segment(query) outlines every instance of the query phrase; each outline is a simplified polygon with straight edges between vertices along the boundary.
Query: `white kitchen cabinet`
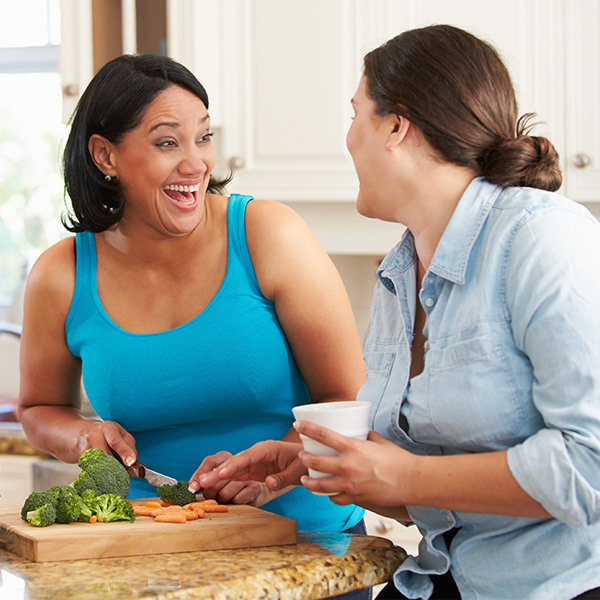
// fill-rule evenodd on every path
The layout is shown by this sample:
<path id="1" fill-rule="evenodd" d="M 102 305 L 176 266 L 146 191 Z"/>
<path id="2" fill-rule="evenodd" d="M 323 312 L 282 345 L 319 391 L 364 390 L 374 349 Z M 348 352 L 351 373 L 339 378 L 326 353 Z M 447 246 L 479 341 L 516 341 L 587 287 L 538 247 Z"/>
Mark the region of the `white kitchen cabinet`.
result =
<path id="1" fill-rule="evenodd" d="M 533 132 L 548 136 L 559 151 L 565 176 L 564 192 L 575 200 L 600 203 L 600 4 L 597 0 L 508 0 L 498 3 L 464 0 L 309 0 L 299 3 L 292 0 L 154 0 L 150 3 L 131 0 L 62 0 L 64 88 L 79 94 L 107 52 L 140 50 L 143 13 L 159 23 L 164 18 L 163 33 L 154 34 L 154 38 L 167 37 L 166 52 L 190 68 L 207 87 L 221 175 L 231 166 L 237 173 L 229 189 L 289 203 L 311 223 L 319 223 L 321 241 L 336 253 L 365 253 L 382 254 L 399 238 L 386 224 L 370 224 L 358 241 L 358 251 L 343 239 L 343 230 L 331 216 L 332 211 L 339 215 L 339 224 L 352 219 L 358 183 L 344 142 L 351 115 L 350 99 L 358 82 L 363 53 L 404 30 L 433 23 L 450 23 L 464 28 L 494 43 L 508 64 L 517 90 L 521 112 L 536 112 L 540 123 Z M 114 16 L 112 27 L 99 27 L 107 13 Z M 76 96 L 66 98 L 66 106 L 74 103 Z M 121 46 L 113 41 L 116 30 Z"/>
<path id="2" fill-rule="evenodd" d="M 567 195 L 572 199 L 584 202 L 600 202 L 600 3 L 596 0 L 569 0 L 565 18 L 565 79 L 566 109 L 565 116 L 566 142 L 564 152 Z"/>

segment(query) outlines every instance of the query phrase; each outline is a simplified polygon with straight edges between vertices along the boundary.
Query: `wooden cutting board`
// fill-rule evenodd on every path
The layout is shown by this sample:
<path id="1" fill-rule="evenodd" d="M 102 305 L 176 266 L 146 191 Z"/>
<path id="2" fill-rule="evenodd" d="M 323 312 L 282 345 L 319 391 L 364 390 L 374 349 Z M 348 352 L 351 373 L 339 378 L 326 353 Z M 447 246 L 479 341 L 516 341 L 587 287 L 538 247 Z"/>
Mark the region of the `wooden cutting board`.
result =
<path id="1" fill-rule="evenodd" d="M 54 524 L 44 528 L 37 528 L 21 520 L 20 507 L 0 508 L 0 542 L 6 549 L 34 562 L 59 561 L 222 549 L 295 544 L 297 530 L 295 521 L 260 509 L 244 505 L 228 505 L 229 513 L 209 513 L 203 518 L 181 524 L 156 522 L 150 517 L 138 517 L 134 523 L 127 522 Z M 157 498 L 148 498 L 134 501 L 141 504 Z"/>

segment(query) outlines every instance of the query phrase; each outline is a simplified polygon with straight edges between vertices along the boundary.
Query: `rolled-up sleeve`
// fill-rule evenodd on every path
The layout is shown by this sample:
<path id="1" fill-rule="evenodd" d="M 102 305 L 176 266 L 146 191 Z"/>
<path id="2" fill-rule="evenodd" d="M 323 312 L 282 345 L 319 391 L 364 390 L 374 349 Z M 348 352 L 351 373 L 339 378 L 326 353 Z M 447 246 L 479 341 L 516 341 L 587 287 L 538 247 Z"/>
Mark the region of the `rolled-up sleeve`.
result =
<path id="1" fill-rule="evenodd" d="M 507 451 L 509 468 L 521 487 L 555 517 L 571 526 L 583 526 L 600 521 L 600 225 L 593 217 L 577 209 L 547 208 L 527 215 L 515 234 L 506 263 L 506 298 L 517 348 L 529 358 L 533 370 L 532 399 L 543 420 L 544 428 Z"/>

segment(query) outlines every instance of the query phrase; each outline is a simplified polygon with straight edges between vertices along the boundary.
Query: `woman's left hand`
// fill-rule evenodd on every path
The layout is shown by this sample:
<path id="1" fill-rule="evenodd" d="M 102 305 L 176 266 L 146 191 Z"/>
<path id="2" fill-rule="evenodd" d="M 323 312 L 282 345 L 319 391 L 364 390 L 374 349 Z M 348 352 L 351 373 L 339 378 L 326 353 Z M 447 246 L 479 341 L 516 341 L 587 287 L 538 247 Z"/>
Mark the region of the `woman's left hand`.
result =
<path id="1" fill-rule="evenodd" d="M 258 507 L 264 504 L 270 500 L 272 495 L 264 483 L 256 481 L 234 481 L 227 479 L 220 479 L 213 486 L 200 489 L 198 482 L 199 477 L 203 474 L 211 472 L 233 455 L 225 450 L 213 455 L 205 458 L 190 480 L 190 485 L 196 488 L 196 492 L 202 492 L 205 499 L 215 499 L 223 503 L 246 504 Z"/>
<path id="2" fill-rule="evenodd" d="M 374 431 L 370 431 L 367 440 L 359 440 L 339 434 L 329 429 L 302 420 L 293 425 L 299 433 L 315 440 L 337 451 L 338 456 L 321 456 L 302 451 L 299 455 L 301 461 L 307 468 L 334 475 L 326 478 L 313 478 L 305 475 L 301 481 L 306 488 L 312 491 L 337 494 L 329 497 L 331 501 L 340 505 L 355 504 L 363 506 L 398 507 L 407 504 L 406 491 L 410 488 L 411 482 L 406 476 L 410 470 L 414 455 L 400 448 Z"/>

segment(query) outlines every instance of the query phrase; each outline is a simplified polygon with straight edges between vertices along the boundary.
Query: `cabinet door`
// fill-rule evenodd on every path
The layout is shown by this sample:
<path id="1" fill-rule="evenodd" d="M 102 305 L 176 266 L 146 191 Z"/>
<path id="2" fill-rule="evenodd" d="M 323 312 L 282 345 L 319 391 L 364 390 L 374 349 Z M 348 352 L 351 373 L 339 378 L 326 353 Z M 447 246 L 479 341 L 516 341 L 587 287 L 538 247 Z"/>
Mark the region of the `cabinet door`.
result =
<path id="1" fill-rule="evenodd" d="M 565 156 L 565 173 L 567 180 L 567 194 L 572 199 L 580 201 L 600 201 L 600 3 L 596 0 L 569 0 L 565 17 L 566 27 L 566 84 L 567 104 L 565 117 L 566 121 L 567 140 Z"/>
<path id="2" fill-rule="evenodd" d="M 357 60 L 357 41 L 356 2 L 344 0 L 306 0 L 294 3 L 277 0 L 226 0 L 222 3 L 224 31 L 222 47 L 222 94 L 223 128 L 222 143 L 224 157 L 238 170 L 230 191 L 244 191 L 260 197 L 281 200 L 354 200 L 357 184 L 351 160 L 345 146 L 345 137 L 351 115 L 350 100 L 360 75 L 360 64 Z"/>

